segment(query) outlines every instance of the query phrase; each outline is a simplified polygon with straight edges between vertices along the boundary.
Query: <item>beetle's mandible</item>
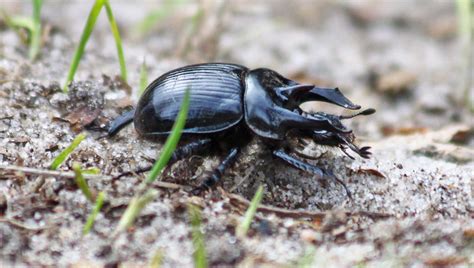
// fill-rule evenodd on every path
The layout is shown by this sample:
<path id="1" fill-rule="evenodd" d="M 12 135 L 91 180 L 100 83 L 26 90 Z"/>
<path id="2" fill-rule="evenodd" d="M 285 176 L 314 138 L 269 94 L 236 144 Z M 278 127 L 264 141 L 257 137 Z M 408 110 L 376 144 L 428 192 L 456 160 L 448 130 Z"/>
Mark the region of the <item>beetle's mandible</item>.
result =
<path id="1" fill-rule="evenodd" d="M 353 110 L 362 108 L 350 101 L 336 88 L 322 88 L 311 85 L 300 84 L 284 77 L 273 70 L 262 68 L 251 70 L 241 65 L 221 63 L 207 63 L 187 66 L 165 73 L 150 84 L 140 99 L 136 108 L 120 116 L 111 123 L 108 133 L 112 136 L 129 123 L 133 122 L 138 133 L 145 137 L 160 137 L 169 134 L 180 107 L 186 89 L 190 89 L 190 103 L 187 121 L 182 136 L 188 143 L 176 149 L 170 161 L 169 165 L 189 156 L 206 152 L 213 149 L 223 151 L 225 155 L 222 161 L 193 193 L 197 194 L 214 186 L 221 178 L 226 169 L 234 163 L 241 149 L 254 137 L 260 138 L 271 150 L 274 156 L 294 167 L 311 173 L 322 179 L 335 179 L 343 184 L 348 194 L 346 186 L 333 175 L 331 171 L 320 168 L 303 161 L 290 154 L 291 149 L 286 141 L 289 136 L 313 140 L 316 144 L 338 147 L 347 155 L 352 158 L 347 152 L 348 148 L 365 159 L 370 157 L 369 147 L 360 148 L 355 145 L 353 132 L 344 126 L 340 121 L 360 115 L 368 115 L 374 113 L 375 109 L 368 109 L 350 116 L 339 116 L 321 112 L 307 113 L 300 108 L 300 104 L 310 101 L 323 101 Z"/>

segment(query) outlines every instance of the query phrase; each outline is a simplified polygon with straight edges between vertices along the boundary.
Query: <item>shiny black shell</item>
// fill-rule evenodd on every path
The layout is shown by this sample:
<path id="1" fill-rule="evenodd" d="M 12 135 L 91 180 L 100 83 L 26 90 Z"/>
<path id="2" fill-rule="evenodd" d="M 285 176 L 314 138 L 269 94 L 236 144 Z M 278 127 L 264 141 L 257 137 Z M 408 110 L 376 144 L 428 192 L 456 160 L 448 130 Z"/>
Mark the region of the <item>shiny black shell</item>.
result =
<path id="1" fill-rule="evenodd" d="M 183 133 L 195 134 L 219 132 L 237 125 L 242 120 L 244 115 L 243 110 L 244 78 L 248 70 L 246 67 L 233 64 L 213 63 L 192 65 L 173 70 L 162 75 L 149 85 L 138 103 L 134 117 L 134 124 L 137 131 L 142 135 L 149 136 L 169 134 L 175 119 L 179 111 L 186 89 L 190 89 L 190 104 L 186 124 Z"/>

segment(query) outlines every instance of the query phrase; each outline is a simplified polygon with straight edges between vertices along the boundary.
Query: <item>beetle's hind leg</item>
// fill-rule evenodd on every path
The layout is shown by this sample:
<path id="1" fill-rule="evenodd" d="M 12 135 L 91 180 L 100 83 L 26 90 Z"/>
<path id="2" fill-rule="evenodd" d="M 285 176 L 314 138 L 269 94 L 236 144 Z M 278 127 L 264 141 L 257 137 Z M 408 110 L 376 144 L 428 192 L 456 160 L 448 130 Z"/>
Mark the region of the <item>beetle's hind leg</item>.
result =
<path id="1" fill-rule="evenodd" d="M 273 155 L 277 157 L 296 168 L 316 175 L 318 179 L 332 179 L 336 181 L 341 184 L 344 188 L 348 197 L 352 199 L 352 195 L 343 181 L 336 177 L 331 171 L 325 170 L 313 165 L 304 162 L 288 154 L 284 150 L 281 149 L 273 151 Z"/>
<path id="2" fill-rule="evenodd" d="M 196 154 L 200 154 L 206 151 L 210 148 L 212 143 L 212 139 L 208 138 L 198 140 L 184 145 L 176 149 L 173 153 L 163 173 L 165 173 L 168 168 L 172 165 L 180 160 L 184 159 Z M 122 173 L 114 178 L 117 179 L 121 177 L 130 175 L 135 174 L 139 174 L 151 170 L 152 166 L 150 166 L 132 171 Z"/>
<path id="3" fill-rule="evenodd" d="M 213 170 L 212 174 L 203 181 L 201 185 L 192 190 L 192 194 L 197 195 L 206 190 L 212 188 L 215 184 L 219 182 L 221 178 L 224 173 L 236 160 L 238 156 L 240 149 L 237 147 L 233 147 L 235 148 L 230 149 L 227 155 L 224 159 L 218 166 L 217 168 Z"/>
<path id="4" fill-rule="evenodd" d="M 108 130 L 108 136 L 111 137 L 115 136 L 120 130 L 132 122 L 134 117 L 135 109 L 136 108 L 133 109 L 128 111 L 122 114 L 112 121 Z"/>

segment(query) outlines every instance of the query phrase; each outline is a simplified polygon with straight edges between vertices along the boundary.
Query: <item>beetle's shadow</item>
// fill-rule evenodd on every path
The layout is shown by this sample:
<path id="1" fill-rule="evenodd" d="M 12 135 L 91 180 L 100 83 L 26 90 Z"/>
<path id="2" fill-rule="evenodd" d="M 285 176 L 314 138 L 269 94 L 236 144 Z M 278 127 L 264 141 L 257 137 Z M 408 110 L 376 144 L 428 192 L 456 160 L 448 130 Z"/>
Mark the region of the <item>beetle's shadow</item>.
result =
<path id="1" fill-rule="evenodd" d="M 234 192 L 243 196 L 249 200 L 251 200 L 259 185 L 264 185 L 265 191 L 263 202 L 264 204 L 288 209 L 314 209 L 327 210 L 339 205 L 346 201 L 348 198 L 344 189 L 340 184 L 333 180 L 317 180 L 315 176 L 287 165 L 278 159 L 273 158 L 268 153 L 260 155 L 257 159 L 244 161 L 244 163 L 238 163 L 234 173 L 230 178 L 225 179 L 223 187 L 227 190 L 231 190 L 242 178 L 237 174 L 246 174 L 244 170 L 252 170 L 243 183 L 236 187 Z M 313 161 L 309 160 L 304 160 L 323 168 L 331 168 L 334 158 L 341 157 L 336 155 L 325 155 L 321 159 Z"/>

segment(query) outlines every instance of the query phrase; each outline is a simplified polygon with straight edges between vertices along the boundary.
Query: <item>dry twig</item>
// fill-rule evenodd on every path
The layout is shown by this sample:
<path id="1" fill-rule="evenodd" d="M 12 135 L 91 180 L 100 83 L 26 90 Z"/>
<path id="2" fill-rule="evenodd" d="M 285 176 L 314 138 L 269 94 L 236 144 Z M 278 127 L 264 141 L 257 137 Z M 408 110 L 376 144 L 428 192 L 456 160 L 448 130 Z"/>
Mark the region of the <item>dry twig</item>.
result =
<path id="1" fill-rule="evenodd" d="M 64 178 L 75 178 L 74 172 L 67 171 L 53 170 L 25 167 L 9 165 L 8 166 L 4 165 L 0 165 L 0 175 L 4 175 L 10 173 L 20 172 L 22 173 L 43 176 L 57 177 Z M 170 189 L 174 189 L 174 190 L 183 188 L 182 185 L 166 182 L 159 181 L 155 181 L 152 185 L 161 188 Z M 88 179 L 112 179 L 114 176 L 104 175 L 84 174 L 84 177 Z"/>
<path id="2" fill-rule="evenodd" d="M 12 219 L 4 218 L 0 218 L 0 223 L 2 222 L 7 223 L 15 227 L 31 231 L 39 231 L 50 228 L 53 226 L 37 227 L 31 227 L 24 224 L 18 221 Z"/>
<path id="3" fill-rule="evenodd" d="M 328 213 L 326 212 L 315 212 L 311 211 L 291 210 L 279 208 L 263 205 L 259 205 L 257 211 L 264 213 L 273 213 L 281 217 L 300 218 L 323 219 Z M 391 217 L 394 215 L 383 213 L 372 212 L 364 211 L 356 211 L 354 212 L 343 212 L 348 216 L 364 216 L 369 217 L 375 219 L 381 219 Z M 247 207 L 250 205 L 250 201 L 241 196 L 235 194 L 229 193 L 222 191 L 223 195 L 229 198 L 231 204 L 235 206 L 241 207 L 243 206 Z"/>

